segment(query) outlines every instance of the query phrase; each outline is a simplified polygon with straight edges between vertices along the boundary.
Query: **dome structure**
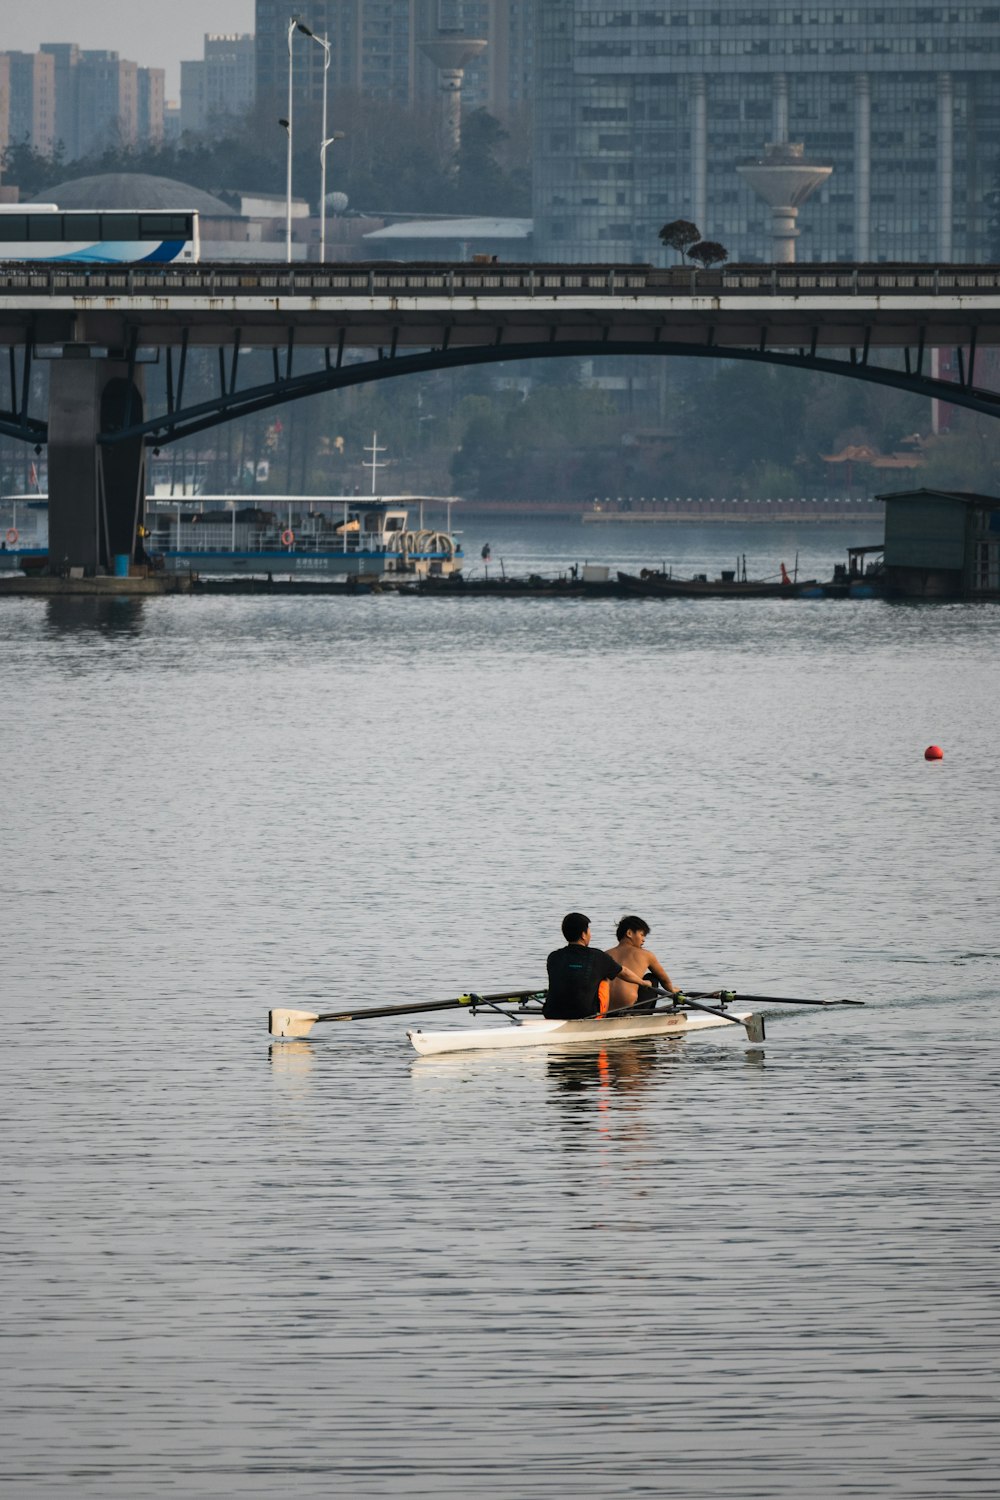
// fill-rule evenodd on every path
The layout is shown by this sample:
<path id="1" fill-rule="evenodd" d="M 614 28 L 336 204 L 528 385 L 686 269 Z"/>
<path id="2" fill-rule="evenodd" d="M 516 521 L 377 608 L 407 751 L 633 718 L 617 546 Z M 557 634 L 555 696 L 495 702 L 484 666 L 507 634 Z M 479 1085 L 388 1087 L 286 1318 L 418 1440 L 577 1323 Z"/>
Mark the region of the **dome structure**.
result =
<path id="1" fill-rule="evenodd" d="M 176 180 L 150 174 L 125 172 L 94 175 L 70 180 L 46 189 L 29 201 L 37 203 L 54 203 L 61 209 L 83 209 L 96 211 L 191 210 L 213 218 L 238 217 L 235 210 L 218 198 L 202 190 Z"/>

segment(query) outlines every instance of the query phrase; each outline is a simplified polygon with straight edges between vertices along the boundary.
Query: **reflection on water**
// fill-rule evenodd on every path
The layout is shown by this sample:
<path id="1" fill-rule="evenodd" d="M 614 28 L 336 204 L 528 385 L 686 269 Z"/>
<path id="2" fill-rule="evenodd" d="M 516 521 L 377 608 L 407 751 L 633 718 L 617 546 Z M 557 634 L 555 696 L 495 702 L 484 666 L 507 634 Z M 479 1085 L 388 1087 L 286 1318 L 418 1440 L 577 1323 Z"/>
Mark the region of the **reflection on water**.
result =
<path id="1" fill-rule="evenodd" d="M 596 1088 L 605 1091 L 613 1090 L 625 1093 L 639 1093 L 647 1086 L 660 1058 L 660 1050 L 655 1039 L 621 1041 L 596 1049 L 578 1049 L 546 1053 L 548 1077 L 563 1091 L 574 1093 Z M 667 1041 L 665 1048 L 674 1045 Z"/>
<path id="2" fill-rule="evenodd" d="M 315 1051 L 312 1042 L 300 1039 L 276 1042 L 269 1045 L 268 1054 L 272 1073 L 283 1082 L 301 1080 L 311 1073 L 315 1065 Z"/>
<path id="3" fill-rule="evenodd" d="M 147 601 L 142 597 L 64 596 L 48 596 L 45 601 L 45 617 L 47 629 L 54 635 L 77 635 L 90 632 L 108 636 L 132 636 L 137 638 L 141 635 L 145 617 L 144 611 Z"/>

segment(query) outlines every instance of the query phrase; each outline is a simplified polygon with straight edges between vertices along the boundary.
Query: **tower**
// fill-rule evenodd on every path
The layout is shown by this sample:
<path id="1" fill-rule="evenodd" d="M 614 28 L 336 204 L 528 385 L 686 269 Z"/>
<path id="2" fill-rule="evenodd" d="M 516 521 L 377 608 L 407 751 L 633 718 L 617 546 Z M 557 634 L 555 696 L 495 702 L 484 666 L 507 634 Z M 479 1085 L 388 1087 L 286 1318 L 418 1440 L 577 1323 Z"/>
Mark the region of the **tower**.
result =
<path id="1" fill-rule="evenodd" d="M 488 44 L 485 39 L 471 39 L 456 31 L 440 31 L 436 37 L 420 42 L 421 50 L 439 72 L 442 101 L 442 142 L 445 153 L 454 162 L 461 143 L 461 97 L 465 66 L 482 53 Z"/>
<path id="2" fill-rule="evenodd" d="M 833 168 L 806 162 L 803 144 L 785 141 L 767 143 L 761 156 L 737 167 L 737 172 L 770 207 L 772 215 L 773 259 L 776 264 L 791 264 L 796 260 L 795 243 L 798 236 L 797 220 L 799 209 L 816 189 L 831 175 Z"/>

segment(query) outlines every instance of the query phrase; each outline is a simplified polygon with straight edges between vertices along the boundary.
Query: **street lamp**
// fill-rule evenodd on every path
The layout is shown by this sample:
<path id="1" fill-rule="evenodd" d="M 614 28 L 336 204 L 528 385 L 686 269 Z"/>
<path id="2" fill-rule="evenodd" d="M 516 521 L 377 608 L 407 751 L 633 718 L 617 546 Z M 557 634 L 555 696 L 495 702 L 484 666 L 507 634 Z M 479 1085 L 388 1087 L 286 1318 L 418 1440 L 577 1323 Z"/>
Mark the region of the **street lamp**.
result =
<path id="1" fill-rule="evenodd" d="M 322 141 L 320 150 L 321 162 L 321 239 L 320 260 L 324 264 L 326 260 L 326 221 L 327 205 L 326 182 L 326 157 L 327 149 L 337 141 L 344 139 L 345 135 L 344 131 L 334 131 L 332 135 Z"/>
<path id="2" fill-rule="evenodd" d="M 324 264 L 326 257 L 326 152 L 329 145 L 344 137 L 342 132 L 336 132 L 328 137 L 328 77 L 331 63 L 332 47 L 328 37 L 318 35 L 300 21 L 297 29 L 316 42 L 324 51 L 321 135 L 320 157 L 321 161 L 321 189 L 320 193 L 321 235 L 320 262 Z"/>
<path id="3" fill-rule="evenodd" d="M 288 62 L 288 99 L 287 120 L 278 121 L 286 128 L 287 138 L 286 190 L 286 259 L 289 264 L 292 260 L 292 183 L 293 161 L 293 57 L 292 43 L 295 31 L 302 24 L 295 18 L 290 18 L 288 23 L 287 38 Z"/>

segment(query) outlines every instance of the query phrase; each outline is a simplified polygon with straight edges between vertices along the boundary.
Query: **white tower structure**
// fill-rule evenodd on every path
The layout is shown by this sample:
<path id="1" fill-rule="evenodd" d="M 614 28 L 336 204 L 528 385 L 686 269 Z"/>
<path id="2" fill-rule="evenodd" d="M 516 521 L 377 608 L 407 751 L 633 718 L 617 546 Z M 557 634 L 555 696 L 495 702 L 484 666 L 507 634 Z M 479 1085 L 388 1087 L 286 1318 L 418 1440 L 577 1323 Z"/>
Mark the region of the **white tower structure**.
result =
<path id="1" fill-rule="evenodd" d="M 459 32 L 441 30 L 436 37 L 420 42 L 421 51 L 439 71 L 442 100 L 442 142 L 445 153 L 454 162 L 461 143 L 461 99 L 465 67 L 485 50 L 488 44 L 486 39 L 472 39 Z"/>
<path id="2" fill-rule="evenodd" d="M 788 264 L 796 261 L 795 242 L 798 237 L 797 219 L 800 208 L 817 188 L 832 175 L 833 168 L 808 162 L 805 158 L 804 144 L 785 141 L 767 143 L 761 156 L 738 166 L 737 171 L 769 206 L 772 214 L 773 258 L 775 263 Z"/>

